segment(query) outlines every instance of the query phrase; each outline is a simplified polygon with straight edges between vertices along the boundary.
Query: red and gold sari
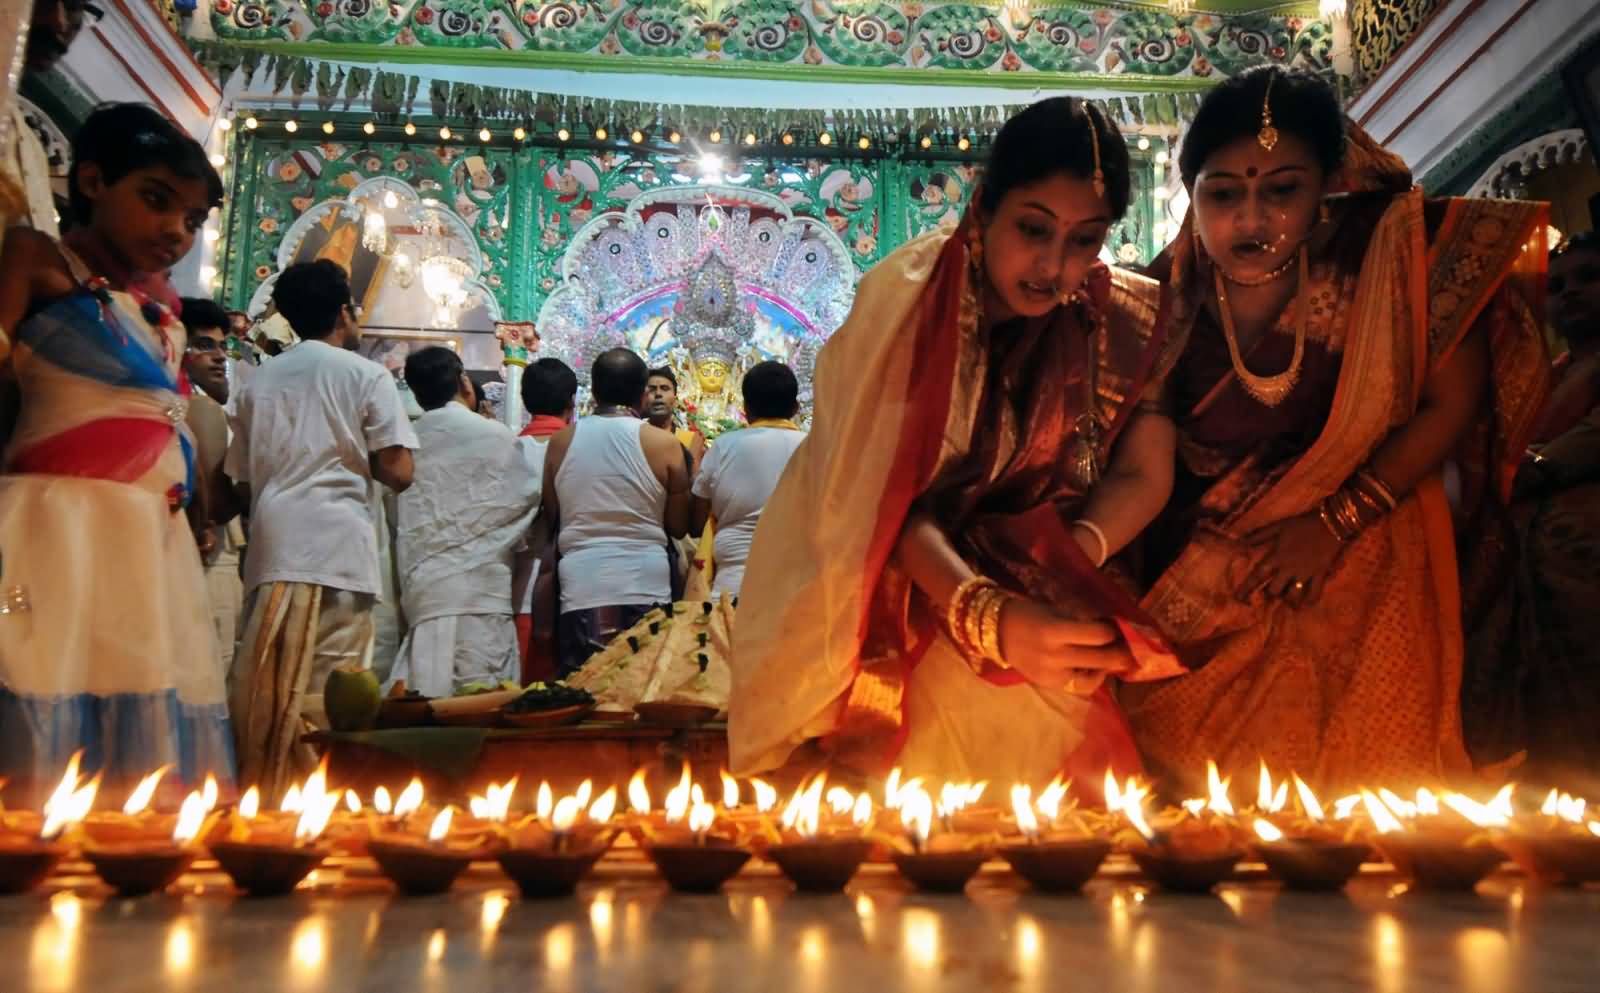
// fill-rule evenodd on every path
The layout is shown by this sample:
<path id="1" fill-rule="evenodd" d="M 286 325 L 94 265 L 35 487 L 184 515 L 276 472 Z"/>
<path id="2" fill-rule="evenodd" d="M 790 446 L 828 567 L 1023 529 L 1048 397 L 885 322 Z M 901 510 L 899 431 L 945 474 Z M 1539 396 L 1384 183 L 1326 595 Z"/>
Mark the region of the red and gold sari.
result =
<path id="1" fill-rule="evenodd" d="M 799 745 L 816 738 L 843 763 L 874 772 L 898 762 L 911 774 L 1041 781 L 1072 761 L 1094 771 L 1137 763 L 1125 726 L 1105 692 L 1089 698 L 1022 682 L 1012 673 L 975 675 L 942 631 L 938 606 L 928 602 L 891 559 L 904 524 L 914 509 L 932 513 L 969 563 L 1004 586 L 1068 609 L 1085 608 L 1085 596 L 1099 595 L 1093 614 L 1104 617 L 1109 590 L 1066 531 L 1087 490 L 1073 455 L 1090 451 L 1103 466 L 1118 433 L 1170 363 L 1155 332 L 1159 295 L 1154 282 L 1099 266 L 1078 298 L 1041 319 L 985 328 L 980 319 L 970 217 L 958 231 L 935 231 L 905 245 L 864 277 L 849 319 L 819 355 L 814 423 L 761 517 L 749 558 L 734 635 L 730 742 L 733 770 L 742 775 L 780 766 Z"/>
<path id="2" fill-rule="evenodd" d="M 1432 474 L 1391 513 L 1344 549 L 1317 601 L 1299 608 L 1258 595 L 1243 603 L 1234 594 L 1263 551 L 1244 542 L 1254 530 L 1314 510 L 1372 456 L 1384 439 L 1414 416 L 1427 378 L 1476 326 L 1488 335 L 1494 363 L 1483 415 L 1468 433 L 1460 457 L 1463 512 L 1481 499 L 1503 501 L 1544 395 L 1547 362 L 1542 334 L 1545 205 L 1483 200 L 1425 201 L 1402 164 L 1355 130 L 1343 180 L 1350 196 L 1329 246 L 1313 266 L 1307 354 L 1300 384 L 1279 408 L 1264 407 L 1244 392 L 1232 370 L 1222 336 L 1201 307 L 1210 285 L 1209 263 L 1193 258 L 1192 217 L 1176 241 L 1169 287 L 1177 335 L 1190 335 L 1169 394 L 1180 430 L 1180 465 L 1174 500 L 1149 537 L 1157 577 L 1143 604 L 1197 672 L 1159 685 L 1129 687 L 1119 696 L 1145 759 L 1157 775 L 1188 786 L 1209 757 L 1231 772 L 1252 772 L 1259 759 L 1282 773 L 1294 770 L 1323 790 L 1469 773 L 1460 717 L 1463 642 L 1455 528 L 1441 473 Z M 1246 358 L 1254 369 L 1287 367 L 1296 306 Z"/>

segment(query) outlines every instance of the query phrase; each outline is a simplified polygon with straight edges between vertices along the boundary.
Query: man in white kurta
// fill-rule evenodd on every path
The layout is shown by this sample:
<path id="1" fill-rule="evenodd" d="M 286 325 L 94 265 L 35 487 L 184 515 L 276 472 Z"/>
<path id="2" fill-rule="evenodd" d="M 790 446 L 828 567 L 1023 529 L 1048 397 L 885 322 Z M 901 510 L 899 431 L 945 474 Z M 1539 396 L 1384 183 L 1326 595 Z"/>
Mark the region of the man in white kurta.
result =
<path id="1" fill-rule="evenodd" d="M 406 382 L 425 412 L 414 424 L 419 441 L 413 485 L 397 497 L 395 529 L 401 605 L 408 629 L 390 678 L 429 696 L 448 696 L 470 683 L 519 679 L 520 665 L 512 603 L 512 558 L 537 510 L 540 492 L 538 475 L 530 471 L 513 434 L 506 426 L 478 415 L 468 405 L 473 394 L 459 358 L 450 348 L 434 347 L 413 353 L 406 362 Z"/>

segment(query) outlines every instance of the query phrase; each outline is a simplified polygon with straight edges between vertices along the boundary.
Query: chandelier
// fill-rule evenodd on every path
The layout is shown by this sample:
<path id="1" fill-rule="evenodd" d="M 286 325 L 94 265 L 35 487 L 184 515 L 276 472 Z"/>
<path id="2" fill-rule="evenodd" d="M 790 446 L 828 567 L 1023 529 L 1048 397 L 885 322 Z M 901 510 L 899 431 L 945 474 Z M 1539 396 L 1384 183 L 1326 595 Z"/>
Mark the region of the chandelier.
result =
<path id="1" fill-rule="evenodd" d="M 455 328 L 469 297 L 466 284 L 472 273 L 470 266 L 462 260 L 446 254 L 439 254 L 424 258 L 420 265 L 420 275 L 424 291 L 435 305 L 434 325 L 441 328 Z"/>
<path id="2" fill-rule="evenodd" d="M 388 233 L 386 217 L 381 209 L 377 209 L 369 202 L 365 208 L 363 218 L 362 246 L 369 251 L 381 255 L 387 253 L 388 241 Z"/>

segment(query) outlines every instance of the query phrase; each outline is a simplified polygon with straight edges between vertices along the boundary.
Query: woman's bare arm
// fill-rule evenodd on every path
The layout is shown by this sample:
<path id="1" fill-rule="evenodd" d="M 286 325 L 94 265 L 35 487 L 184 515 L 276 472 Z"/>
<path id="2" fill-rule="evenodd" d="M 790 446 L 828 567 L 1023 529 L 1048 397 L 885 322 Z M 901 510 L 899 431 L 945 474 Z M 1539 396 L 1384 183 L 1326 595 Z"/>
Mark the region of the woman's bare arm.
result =
<path id="1" fill-rule="evenodd" d="M 1173 482 L 1177 432 L 1173 421 L 1161 414 L 1141 411 L 1134 414 L 1118 440 L 1105 474 L 1090 492 L 1080 519 L 1092 522 L 1105 533 L 1108 558 L 1128 545 L 1161 511 L 1170 497 Z M 1098 541 L 1082 529 L 1074 529 L 1074 535 L 1091 559 L 1099 558 Z"/>

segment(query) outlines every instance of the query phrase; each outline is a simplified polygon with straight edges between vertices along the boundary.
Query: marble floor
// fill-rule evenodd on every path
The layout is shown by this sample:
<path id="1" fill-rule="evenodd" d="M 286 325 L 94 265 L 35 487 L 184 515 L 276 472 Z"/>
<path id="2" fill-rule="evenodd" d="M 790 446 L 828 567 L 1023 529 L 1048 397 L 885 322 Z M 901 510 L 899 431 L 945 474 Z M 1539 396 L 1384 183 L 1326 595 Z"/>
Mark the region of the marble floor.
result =
<path id="1" fill-rule="evenodd" d="M 840 896 L 799 895 L 769 869 L 752 866 L 716 896 L 674 895 L 643 865 L 607 862 L 573 899 L 526 902 L 489 866 L 463 879 L 448 896 L 403 900 L 359 868 L 322 870 L 292 897 L 270 900 L 236 899 L 221 875 L 192 872 L 164 896 L 116 900 L 89 879 L 58 878 L 32 895 L 0 898 L 0 990 L 44 993 L 208 990 L 229 993 L 325 991 L 609 991 L 639 993 L 740 990 L 852 993 L 859 991 L 1162 991 L 1335 990 L 1572 993 L 1600 990 L 1600 890 L 1548 890 L 1511 875 L 1492 877 L 1471 894 L 1409 893 L 1390 876 L 1365 875 L 1340 895 L 1285 893 L 1269 881 L 1229 884 L 1207 897 L 1164 896 L 1131 877 L 1098 878 L 1083 896 L 1039 896 L 998 865 L 988 868 L 961 897 L 913 893 L 888 867 L 867 867 Z"/>

